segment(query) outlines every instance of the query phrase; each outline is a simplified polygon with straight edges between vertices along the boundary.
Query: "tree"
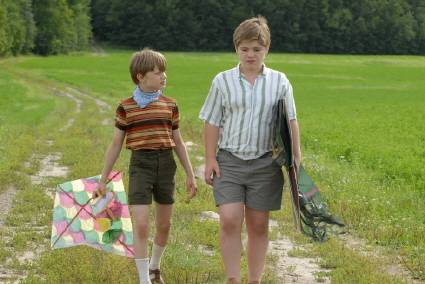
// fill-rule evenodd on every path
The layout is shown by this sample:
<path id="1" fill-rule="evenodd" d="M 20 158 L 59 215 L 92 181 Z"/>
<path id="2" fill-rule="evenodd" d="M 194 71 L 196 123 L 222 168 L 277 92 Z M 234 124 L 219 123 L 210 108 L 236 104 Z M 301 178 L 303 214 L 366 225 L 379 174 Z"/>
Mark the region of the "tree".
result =
<path id="1" fill-rule="evenodd" d="M 0 21 L 1 25 L 0 32 L 0 54 L 4 55 L 11 53 L 15 55 L 22 53 L 29 52 L 33 46 L 33 42 L 35 34 L 35 26 L 32 15 L 31 0 L 20 0 L 16 1 L 0 1 Z"/>
<path id="2" fill-rule="evenodd" d="M 27 53 L 31 52 L 34 47 L 34 39 L 35 41 L 37 31 L 33 13 L 32 5 L 32 1 L 30 0 L 20 0 L 21 16 L 25 24 L 25 41 L 22 47 L 21 53 Z"/>
<path id="3" fill-rule="evenodd" d="M 73 40 L 73 50 L 81 50 L 89 47 L 92 34 L 90 12 L 90 0 L 68 0 L 68 4 L 73 13 L 72 15 L 73 21 L 74 37 Z"/>
<path id="4" fill-rule="evenodd" d="M 12 39 L 11 41 L 11 36 L 9 32 L 9 29 L 7 15 L 7 10 L 5 5 L 4 0 L 0 0 L 0 56 L 2 56 L 6 55 L 10 53 L 11 45 Z"/>
<path id="5" fill-rule="evenodd" d="M 52 54 L 66 53 L 73 50 L 79 50 L 88 46 L 91 34 L 89 11 L 89 0 L 38 0 L 33 2 L 35 19 L 38 30 L 36 41 L 35 52 L 45 55 Z"/>
<path id="6" fill-rule="evenodd" d="M 425 2 L 421 0 L 302 0 L 295 1 L 285 0 L 162 0 L 155 1 L 138 0 L 92 0 L 93 28 L 96 38 L 133 47 L 149 46 L 163 50 L 233 50 L 232 37 L 234 28 L 244 19 L 260 14 L 267 18 L 272 32 L 272 50 L 277 51 L 343 53 L 425 53 Z"/>
<path id="7" fill-rule="evenodd" d="M 416 53 L 425 54 L 425 2 L 422 0 L 409 0 L 410 7 L 415 19 L 414 29 L 415 31 L 416 36 L 414 44 L 414 52 Z"/>

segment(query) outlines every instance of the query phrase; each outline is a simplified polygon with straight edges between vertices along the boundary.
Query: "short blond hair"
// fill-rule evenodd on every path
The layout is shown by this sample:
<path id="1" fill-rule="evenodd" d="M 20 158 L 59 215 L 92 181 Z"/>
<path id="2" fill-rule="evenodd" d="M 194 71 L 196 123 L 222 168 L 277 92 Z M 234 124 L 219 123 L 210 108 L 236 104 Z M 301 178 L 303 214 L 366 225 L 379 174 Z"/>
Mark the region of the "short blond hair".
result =
<path id="1" fill-rule="evenodd" d="M 148 48 L 144 48 L 144 49 L 133 54 L 130 63 L 130 67 L 129 67 L 132 80 L 136 85 L 139 84 L 139 80 L 137 78 L 137 74 L 145 75 L 147 72 L 152 71 L 157 67 L 161 72 L 165 72 L 166 68 L 166 60 L 164 55 L 159 52 L 153 50 Z"/>
<path id="2" fill-rule="evenodd" d="M 242 41 L 249 41 L 258 40 L 259 44 L 265 47 L 269 47 L 271 42 L 271 37 L 269 28 L 267 22 L 266 18 L 260 15 L 259 16 L 248 19 L 242 22 L 235 30 L 233 36 L 233 42 L 236 49 L 238 48 Z"/>

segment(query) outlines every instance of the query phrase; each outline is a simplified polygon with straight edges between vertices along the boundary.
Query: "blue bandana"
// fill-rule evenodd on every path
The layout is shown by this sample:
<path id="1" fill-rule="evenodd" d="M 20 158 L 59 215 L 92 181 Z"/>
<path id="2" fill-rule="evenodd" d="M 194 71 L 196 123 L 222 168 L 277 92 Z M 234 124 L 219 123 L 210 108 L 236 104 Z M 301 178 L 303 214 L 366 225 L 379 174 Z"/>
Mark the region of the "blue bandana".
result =
<path id="1" fill-rule="evenodd" d="M 158 100 L 158 98 L 161 94 L 161 91 L 153 92 L 154 93 L 144 92 L 137 86 L 133 92 L 133 98 L 141 109 L 145 107 L 152 102 Z"/>

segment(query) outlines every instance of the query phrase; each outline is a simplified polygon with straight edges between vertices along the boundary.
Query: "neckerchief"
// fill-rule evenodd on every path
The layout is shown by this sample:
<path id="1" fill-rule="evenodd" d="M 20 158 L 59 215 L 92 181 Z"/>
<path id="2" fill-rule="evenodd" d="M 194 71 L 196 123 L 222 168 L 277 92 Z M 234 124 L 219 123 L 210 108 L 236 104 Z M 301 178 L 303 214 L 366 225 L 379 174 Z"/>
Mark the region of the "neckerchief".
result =
<path id="1" fill-rule="evenodd" d="M 154 101 L 158 100 L 159 96 L 161 95 L 161 91 L 153 92 L 145 92 L 143 91 L 137 86 L 133 92 L 133 98 L 136 102 L 140 108 L 144 108 L 149 104 Z"/>

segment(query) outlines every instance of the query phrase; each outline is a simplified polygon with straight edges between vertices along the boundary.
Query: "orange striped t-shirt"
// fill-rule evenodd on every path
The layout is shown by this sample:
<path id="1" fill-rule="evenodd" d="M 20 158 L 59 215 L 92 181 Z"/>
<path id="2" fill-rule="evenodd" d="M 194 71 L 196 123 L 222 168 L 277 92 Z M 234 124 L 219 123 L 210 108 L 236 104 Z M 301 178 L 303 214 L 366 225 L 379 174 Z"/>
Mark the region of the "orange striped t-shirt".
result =
<path id="1" fill-rule="evenodd" d="M 132 97 L 122 100 L 116 110 L 115 125 L 118 128 L 126 132 L 126 148 L 133 150 L 146 149 L 165 149 L 175 147 L 175 143 L 171 131 L 179 128 L 179 111 L 175 100 L 162 95 L 160 95 L 157 101 L 152 102 L 144 108 L 140 108 Z"/>

